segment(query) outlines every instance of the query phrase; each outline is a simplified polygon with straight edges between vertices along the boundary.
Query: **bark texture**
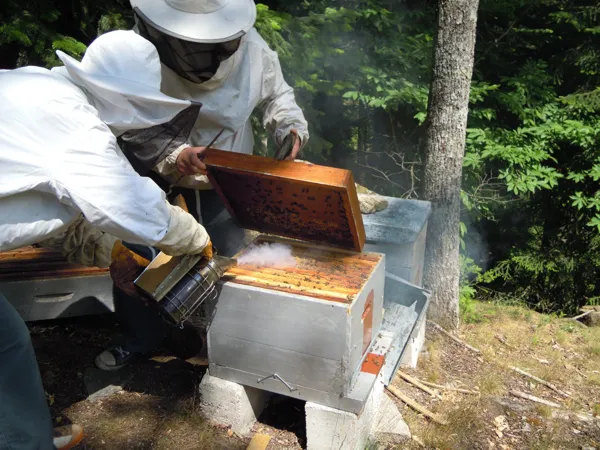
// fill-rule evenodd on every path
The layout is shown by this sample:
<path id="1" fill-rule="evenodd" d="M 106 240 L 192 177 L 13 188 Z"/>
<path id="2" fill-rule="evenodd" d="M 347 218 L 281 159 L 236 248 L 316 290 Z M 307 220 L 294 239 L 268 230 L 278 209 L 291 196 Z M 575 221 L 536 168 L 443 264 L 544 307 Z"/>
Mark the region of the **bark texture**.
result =
<path id="1" fill-rule="evenodd" d="M 425 147 L 426 158 L 423 185 L 423 198 L 432 202 L 432 212 L 428 226 L 424 281 L 425 287 L 433 291 L 430 312 L 430 318 L 448 326 L 457 327 L 459 319 L 459 234 L 461 177 L 465 143 L 470 86 L 473 70 L 478 0 L 439 0 L 438 4 L 433 73 L 429 97 L 427 128 Z"/>

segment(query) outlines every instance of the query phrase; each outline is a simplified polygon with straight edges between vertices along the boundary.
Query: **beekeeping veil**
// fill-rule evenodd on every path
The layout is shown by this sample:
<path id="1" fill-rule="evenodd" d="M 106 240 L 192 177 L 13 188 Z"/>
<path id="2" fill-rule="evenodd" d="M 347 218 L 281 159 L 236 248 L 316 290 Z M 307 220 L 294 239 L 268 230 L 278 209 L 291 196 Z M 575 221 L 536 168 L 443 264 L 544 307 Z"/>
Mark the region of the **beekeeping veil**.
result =
<path id="1" fill-rule="evenodd" d="M 238 49 L 241 37 L 251 29 L 256 19 L 256 6 L 252 0 L 130 0 L 134 10 L 137 31 L 156 46 L 162 63 L 182 77 L 194 83 L 201 83 L 209 80 L 215 75 L 221 63 L 233 55 Z"/>
<path id="2" fill-rule="evenodd" d="M 160 92 L 161 78 L 161 67 L 158 52 L 150 42 L 132 31 L 114 31 L 100 36 L 89 46 L 81 62 L 60 51 L 56 53 L 65 66 L 52 70 L 66 77 L 85 92 L 90 102 L 98 111 L 100 119 L 108 125 L 118 135 L 127 130 L 143 129 L 168 122 L 191 105 L 190 101 L 173 98 Z"/>

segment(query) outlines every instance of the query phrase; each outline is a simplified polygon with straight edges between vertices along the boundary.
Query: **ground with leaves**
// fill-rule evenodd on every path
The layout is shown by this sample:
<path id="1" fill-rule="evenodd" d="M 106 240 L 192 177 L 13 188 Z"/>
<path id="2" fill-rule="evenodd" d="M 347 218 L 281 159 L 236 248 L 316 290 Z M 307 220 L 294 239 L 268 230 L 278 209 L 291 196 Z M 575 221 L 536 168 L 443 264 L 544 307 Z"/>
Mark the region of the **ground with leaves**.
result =
<path id="1" fill-rule="evenodd" d="M 481 350 L 481 354 L 477 354 L 455 343 L 435 330 L 428 329 L 426 351 L 420 361 L 418 370 L 405 372 L 419 379 L 443 385 L 478 391 L 480 395 L 469 395 L 448 391 L 442 393 L 442 400 L 436 399 L 396 377 L 394 385 L 449 422 L 446 426 L 437 425 L 397 402 L 413 433 L 421 439 L 427 448 L 452 449 L 574 449 L 600 446 L 600 328 L 587 328 L 569 319 L 560 319 L 546 315 L 541 315 L 519 307 L 501 307 L 476 302 L 472 319 L 479 322 L 461 326 L 460 336 L 464 341 Z M 509 390 L 516 390 L 560 404 L 562 409 L 555 409 L 511 396 Z M 565 398 L 543 385 L 512 371 L 510 367 L 516 367 L 549 382 L 570 396 Z M 412 448 L 420 448 L 419 444 L 412 442 Z M 579 413 L 585 420 L 576 419 Z"/>
<path id="2" fill-rule="evenodd" d="M 586 328 L 573 321 L 535 313 L 522 308 L 476 303 L 471 315 L 472 323 L 461 326 L 460 338 L 481 350 L 481 354 L 475 354 L 432 329 L 428 329 L 426 347 L 417 370 L 405 372 L 421 380 L 478 391 L 480 395 L 468 395 L 449 391 L 440 393 L 442 399 L 436 399 L 396 377 L 394 384 L 404 393 L 447 420 L 447 426 L 436 425 L 396 400 L 413 433 L 429 448 L 448 449 L 573 449 L 588 446 L 600 448 L 600 419 L 589 417 L 600 415 L 600 328 Z M 93 363 L 94 356 L 109 343 L 117 331 L 111 316 L 103 318 L 85 318 L 37 324 L 30 328 L 55 423 L 77 422 L 84 424 L 87 434 L 83 449 L 245 449 L 249 441 L 231 434 L 228 430 L 209 426 L 197 413 L 196 387 L 204 372 L 205 368 L 161 355 L 134 365 L 125 378 L 124 389 L 102 400 L 88 401 L 84 380 Z M 303 403 L 278 397 L 269 406 L 254 429 L 273 437 L 268 449 L 301 449 L 305 445 Z M 562 409 L 554 409 L 513 397 L 508 393 L 512 388 L 562 405 Z M 549 382 L 570 395 L 566 399 L 544 386 L 511 371 L 509 367 L 517 367 Z M 589 415 L 587 420 L 579 420 L 570 413 Z M 413 441 L 410 448 L 423 448 Z"/>

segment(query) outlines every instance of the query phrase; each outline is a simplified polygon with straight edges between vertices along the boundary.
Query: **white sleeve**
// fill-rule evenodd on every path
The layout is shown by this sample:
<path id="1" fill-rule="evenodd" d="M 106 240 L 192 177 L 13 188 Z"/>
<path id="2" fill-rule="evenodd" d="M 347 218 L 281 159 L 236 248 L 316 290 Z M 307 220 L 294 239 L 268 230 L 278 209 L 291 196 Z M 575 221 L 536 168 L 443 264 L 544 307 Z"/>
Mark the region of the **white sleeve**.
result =
<path id="1" fill-rule="evenodd" d="M 181 145 L 168 155 L 160 162 L 153 168 L 153 171 L 162 177 L 167 179 L 170 177 L 179 178 L 179 173 L 176 165 L 178 157 L 183 150 L 192 146 L 186 142 L 186 143 Z"/>
<path id="2" fill-rule="evenodd" d="M 264 85 L 264 97 L 262 104 L 264 109 L 263 124 L 267 130 L 274 138 L 278 146 L 282 144 L 285 137 L 289 134 L 291 129 L 296 129 L 301 139 L 301 147 L 305 145 L 309 138 L 308 125 L 302 111 L 296 102 L 293 90 L 286 82 L 283 75 L 277 54 L 271 51 L 263 51 L 263 62 L 265 70 L 263 81 Z"/>
<path id="3" fill-rule="evenodd" d="M 210 241 L 209 237 L 203 226 L 198 223 L 194 217 L 177 206 L 169 205 L 171 217 L 171 223 L 168 231 L 164 238 L 156 245 L 160 250 L 171 256 L 176 256 L 184 254 L 197 254 L 201 253 Z"/>
<path id="4" fill-rule="evenodd" d="M 164 193 L 151 179 L 141 177 L 136 173 L 118 147 L 116 139 L 107 126 L 97 117 L 93 108 L 82 107 L 79 111 L 73 111 L 61 118 L 65 128 L 65 155 L 50 162 L 55 192 L 61 202 L 78 209 L 93 226 L 103 231 L 128 242 L 149 245 L 153 245 L 160 241 L 167 233 L 172 215 Z"/>

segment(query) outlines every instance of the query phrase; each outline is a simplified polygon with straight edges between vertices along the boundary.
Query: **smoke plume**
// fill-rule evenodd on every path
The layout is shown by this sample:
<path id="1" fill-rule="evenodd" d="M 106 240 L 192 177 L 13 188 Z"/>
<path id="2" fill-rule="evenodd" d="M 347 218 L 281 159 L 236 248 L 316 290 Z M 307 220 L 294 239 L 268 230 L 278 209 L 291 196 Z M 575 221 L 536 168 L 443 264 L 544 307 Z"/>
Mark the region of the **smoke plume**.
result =
<path id="1" fill-rule="evenodd" d="M 238 265 L 256 265 L 261 267 L 282 268 L 290 268 L 296 266 L 296 261 L 292 254 L 292 247 L 288 245 L 277 243 L 265 243 L 260 245 L 250 247 L 249 250 L 238 259 Z"/>

